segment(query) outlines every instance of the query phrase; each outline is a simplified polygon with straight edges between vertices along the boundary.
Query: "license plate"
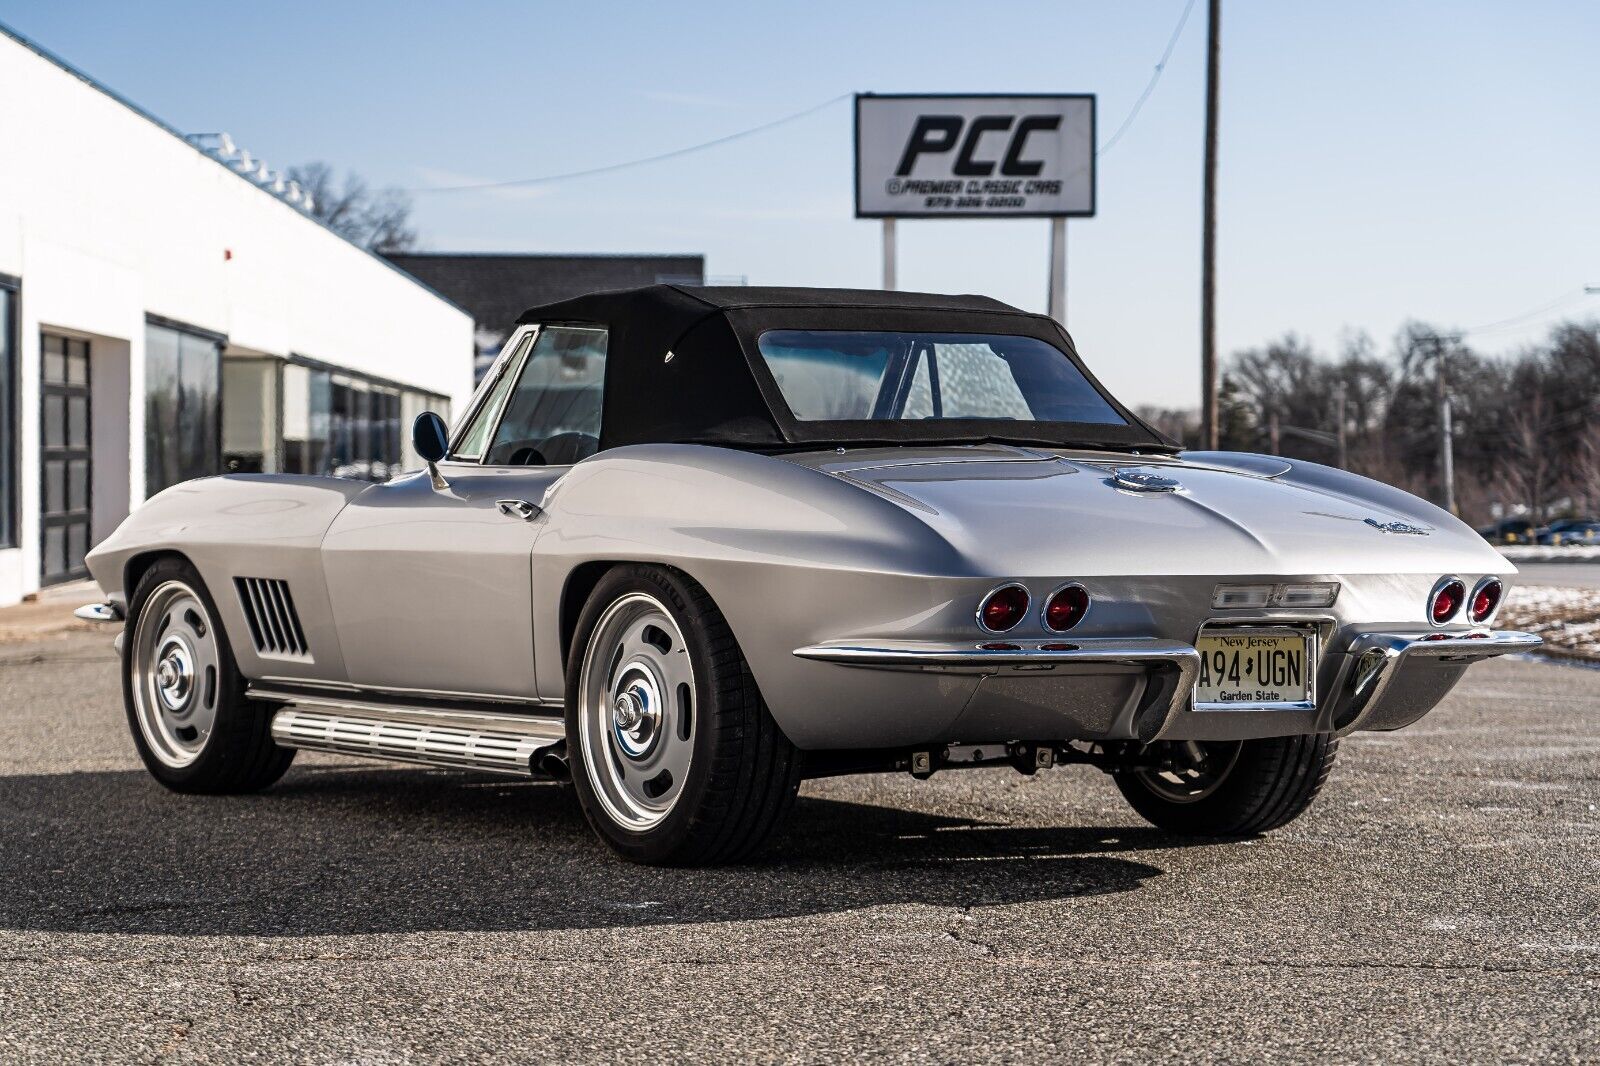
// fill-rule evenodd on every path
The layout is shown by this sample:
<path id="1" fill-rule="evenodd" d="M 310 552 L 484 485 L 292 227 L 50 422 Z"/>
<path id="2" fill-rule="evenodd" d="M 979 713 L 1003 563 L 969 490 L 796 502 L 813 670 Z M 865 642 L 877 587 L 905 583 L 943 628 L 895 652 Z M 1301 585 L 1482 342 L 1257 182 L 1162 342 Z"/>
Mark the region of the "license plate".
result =
<path id="1" fill-rule="evenodd" d="M 1201 660 L 1194 698 L 1197 709 L 1301 708 L 1313 706 L 1313 659 L 1310 636 L 1305 632 L 1285 629 L 1203 630 L 1195 644 Z"/>

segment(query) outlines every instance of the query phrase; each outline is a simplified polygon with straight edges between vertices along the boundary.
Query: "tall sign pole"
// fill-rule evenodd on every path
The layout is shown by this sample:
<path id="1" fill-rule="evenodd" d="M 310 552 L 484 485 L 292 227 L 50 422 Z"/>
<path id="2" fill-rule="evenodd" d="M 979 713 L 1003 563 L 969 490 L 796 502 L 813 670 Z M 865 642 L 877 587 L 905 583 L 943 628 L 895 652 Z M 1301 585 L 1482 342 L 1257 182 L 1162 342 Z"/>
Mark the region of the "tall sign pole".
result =
<path id="1" fill-rule="evenodd" d="M 1215 196 L 1217 157 L 1218 88 L 1220 0 L 1209 0 L 1206 89 L 1202 255 L 1202 310 L 1201 315 L 1202 409 L 1201 428 L 1202 448 L 1215 450 L 1219 446 L 1218 390 L 1215 341 Z"/>
<path id="2" fill-rule="evenodd" d="M 1064 325 L 1066 313 L 1066 219 L 1095 215 L 1095 97 L 1089 94 L 987 95 L 896 95 L 858 94 L 855 99 L 855 217 L 882 220 L 882 287 L 897 288 L 896 220 L 906 218 L 1043 218 L 1051 221 L 1047 312 Z"/>
<path id="3" fill-rule="evenodd" d="M 886 216 L 882 221 L 882 288 L 887 291 L 897 289 L 896 262 L 897 253 L 896 242 L 896 218 Z"/>
<path id="4" fill-rule="evenodd" d="M 1066 323 L 1066 217 L 1055 217 L 1050 220 L 1050 249 L 1048 315 L 1065 327 Z"/>

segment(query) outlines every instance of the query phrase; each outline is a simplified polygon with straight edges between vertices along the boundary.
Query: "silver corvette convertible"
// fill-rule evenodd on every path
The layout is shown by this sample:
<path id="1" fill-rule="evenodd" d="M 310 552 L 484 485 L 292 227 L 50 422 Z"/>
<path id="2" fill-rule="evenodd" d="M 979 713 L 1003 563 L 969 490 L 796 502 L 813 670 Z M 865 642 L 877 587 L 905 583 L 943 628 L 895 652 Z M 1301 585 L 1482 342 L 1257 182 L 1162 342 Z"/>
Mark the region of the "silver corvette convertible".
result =
<path id="1" fill-rule="evenodd" d="M 299 748 L 517 775 L 568 778 L 593 829 L 620 854 L 644 862 L 705 863 L 740 859 L 770 836 L 807 776 L 1008 766 L 1025 775 L 1070 762 L 1106 770 L 1138 814 L 1175 833 L 1233 835 L 1271 830 L 1305 811 L 1327 776 L 1342 734 L 1407 727 L 1435 706 L 1477 660 L 1538 646 L 1536 637 L 1492 628 L 1511 566 L 1467 526 L 1414 496 L 1336 469 L 1263 455 L 1183 452 L 1106 393 L 1055 322 L 984 298 L 856 291 L 655 287 L 579 298 L 528 311 L 455 428 L 423 414 L 413 441 L 427 468 L 381 485 L 316 476 L 226 476 L 181 484 L 149 500 L 88 558 L 107 599 L 79 613 L 126 626 L 119 638 L 127 716 L 140 756 L 163 785 L 194 794 L 261 789 L 282 775 Z"/>

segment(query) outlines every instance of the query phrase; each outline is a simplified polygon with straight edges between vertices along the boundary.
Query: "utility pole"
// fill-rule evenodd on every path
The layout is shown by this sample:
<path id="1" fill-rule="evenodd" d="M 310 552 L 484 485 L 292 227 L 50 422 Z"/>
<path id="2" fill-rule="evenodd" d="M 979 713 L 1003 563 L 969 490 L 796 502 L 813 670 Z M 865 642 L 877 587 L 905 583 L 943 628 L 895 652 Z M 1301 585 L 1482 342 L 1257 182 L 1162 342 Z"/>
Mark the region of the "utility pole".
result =
<path id="1" fill-rule="evenodd" d="M 1440 471 L 1444 508 L 1453 515 L 1457 513 L 1454 479 L 1452 415 L 1446 380 L 1444 338 L 1434 335 L 1434 346 L 1440 439 Z"/>
<path id="2" fill-rule="evenodd" d="M 1347 386 L 1345 382 L 1341 380 L 1336 388 L 1337 458 L 1336 465 L 1341 469 L 1348 469 L 1347 454 L 1346 415 L 1346 400 Z"/>
<path id="3" fill-rule="evenodd" d="M 1280 432 L 1279 415 L 1274 411 L 1269 417 L 1269 455 L 1280 455 Z"/>
<path id="4" fill-rule="evenodd" d="M 1219 446 L 1218 394 L 1215 339 L 1215 193 L 1217 159 L 1217 139 L 1220 0 L 1209 0 L 1206 90 L 1202 249 L 1202 404 L 1201 435 L 1203 448 L 1214 450 Z"/>

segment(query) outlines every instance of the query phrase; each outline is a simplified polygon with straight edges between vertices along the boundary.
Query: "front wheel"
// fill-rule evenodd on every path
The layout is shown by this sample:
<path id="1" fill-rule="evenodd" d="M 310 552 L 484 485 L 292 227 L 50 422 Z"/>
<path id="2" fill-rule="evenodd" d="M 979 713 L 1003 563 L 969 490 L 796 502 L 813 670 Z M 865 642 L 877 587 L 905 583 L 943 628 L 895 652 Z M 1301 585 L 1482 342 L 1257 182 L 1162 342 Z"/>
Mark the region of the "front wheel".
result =
<path id="1" fill-rule="evenodd" d="M 1152 765 L 1113 774 L 1117 786 L 1138 813 L 1158 827 L 1178 834 L 1212 836 L 1246 836 L 1273 830 L 1301 816 L 1316 797 L 1331 770 L 1339 743 L 1330 733 L 1229 742 L 1168 741 L 1150 745 L 1143 753 Z"/>
<path id="2" fill-rule="evenodd" d="M 800 755 L 773 721 L 726 620 L 703 588 L 678 572 L 660 567 L 630 565 L 613 569 L 597 584 L 580 617 L 567 670 L 567 737 L 575 789 L 590 826 L 618 853 L 639 863 L 712 864 L 737 860 L 759 848 L 792 805 L 800 778 Z"/>
<path id="3" fill-rule="evenodd" d="M 127 717 L 138 752 L 152 776 L 173 791 L 197 793 L 233 793 L 254 791 L 272 784 L 288 769 L 295 752 L 276 746 L 270 735 L 270 709 L 248 698 L 214 602 L 201 577 L 188 562 L 175 557 L 158 560 L 139 581 L 131 597 L 123 651 L 123 684 Z"/>

